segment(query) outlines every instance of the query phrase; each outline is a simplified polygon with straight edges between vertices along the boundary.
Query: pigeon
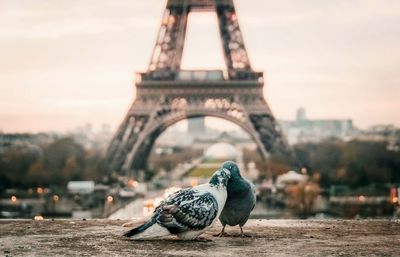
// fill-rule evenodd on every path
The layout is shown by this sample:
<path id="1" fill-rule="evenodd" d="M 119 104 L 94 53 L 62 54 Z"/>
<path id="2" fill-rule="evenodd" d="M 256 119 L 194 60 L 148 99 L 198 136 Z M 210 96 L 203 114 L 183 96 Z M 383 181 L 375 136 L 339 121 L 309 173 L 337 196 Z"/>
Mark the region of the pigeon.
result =
<path id="1" fill-rule="evenodd" d="M 137 240 L 148 240 L 160 238 L 172 235 L 176 235 L 183 240 L 194 240 L 214 223 L 224 207 L 227 197 L 227 185 L 231 175 L 229 170 L 223 168 L 216 171 L 213 175 L 208 183 L 185 189 L 180 190 L 171 195 L 166 199 L 155 209 L 151 218 L 144 224 L 124 233 L 124 236 Z"/>
<path id="2" fill-rule="evenodd" d="M 226 225 L 234 226 L 239 225 L 241 232 L 241 237 L 250 237 L 243 232 L 243 227 L 249 218 L 250 214 L 254 207 L 256 202 L 256 197 L 255 186 L 248 180 L 242 177 L 240 173 L 239 169 L 236 163 L 232 161 L 223 162 L 222 169 L 228 169 L 231 174 L 231 178 L 229 182 L 227 187 L 228 197 L 225 205 L 219 218 L 220 221 L 223 226 L 222 230 L 219 234 L 215 235 L 221 237 L 227 235 L 224 231 Z"/>

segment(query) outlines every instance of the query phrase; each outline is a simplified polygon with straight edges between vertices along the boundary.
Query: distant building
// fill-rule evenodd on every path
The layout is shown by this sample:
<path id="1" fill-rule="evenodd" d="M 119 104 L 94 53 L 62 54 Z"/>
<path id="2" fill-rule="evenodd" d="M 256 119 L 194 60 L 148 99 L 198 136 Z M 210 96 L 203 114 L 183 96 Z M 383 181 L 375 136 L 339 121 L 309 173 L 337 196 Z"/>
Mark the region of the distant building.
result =
<path id="1" fill-rule="evenodd" d="M 69 181 L 67 185 L 68 192 L 71 194 L 88 194 L 93 193 L 95 188 L 95 184 L 94 181 Z"/>
<path id="2" fill-rule="evenodd" d="M 0 155 L 8 151 L 12 148 L 20 148 L 28 150 L 28 151 L 41 152 L 40 145 L 44 145 L 53 143 L 59 136 L 55 134 L 48 134 L 44 133 L 32 134 L 24 133 L 26 134 L 0 133 Z"/>
<path id="3" fill-rule="evenodd" d="M 289 144 L 292 144 L 308 142 L 317 142 L 329 138 L 337 138 L 347 140 L 354 135 L 354 130 L 353 123 L 351 119 L 325 119 L 315 120 L 307 119 L 306 112 L 304 108 L 299 108 L 296 113 L 296 120 L 292 121 L 280 121 L 282 127 L 287 137 Z"/>
<path id="4" fill-rule="evenodd" d="M 214 144 L 207 149 L 204 154 L 204 158 L 207 160 L 229 160 L 236 161 L 239 156 L 238 150 L 232 145 L 224 142 L 222 142 Z"/>
<path id="5" fill-rule="evenodd" d="M 299 108 L 296 112 L 296 120 L 298 121 L 302 121 L 306 120 L 306 111 L 304 107 Z"/>
<path id="6" fill-rule="evenodd" d="M 195 134 L 195 135 L 203 133 L 206 131 L 205 121 L 205 117 L 200 117 L 198 118 L 194 118 L 188 119 L 188 132 L 191 134 Z"/>
<path id="7" fill-rule="evenodd" d="M 158 150 L 160 153 L 174 146 L 185 147 L 191 146 L 196 149 L 201 149 L 205 150 L 212 145 L 216 143 L 223 142 L 231 144 L 241 150 L 243 148 L 255 149 L 256 147 L 254 140 L 250 137 L 248 133 L 242 130 L 219 131 L 205 126 L 204 118 L 199 119 L 188 119 L 188 131 L 182 130 L 172 126 L 162 133 L 155 143 L 156 149 L 161 146 Z"/>
<path id="8" fill-rule="evenodd" d="M 111 127 L 107 124 L 102 124 L 96 131 L 91 124 L 85 124 L 87 125 L 76 127 L 75 129 L 68 131 L 66 135 L 73 138 L 76 142 L 83 146 L 86 149 L 96 150 L 104 153 L 105 152 L 112 137 L 112 131 Z"/>
<path id="9" fill-rule="evenodd" d="M 91 125 L 87 123 L 87 125 L 79 127 L 66 133 L 67 134 L 59 133 L 34 133 L 36 134 L 24 133 L 19 134 L 17 133 L 0 133 L 0 154 L 4 153 L 15 147 L 19 147 L 28 149 L 32 146 L 39 147 L 51 144 L 60 139 L 64 137 L 70 137 L 74 139 L 74 141 L 81 145 L 86 149 L 95 150 L 101 152 L 105 152 L 112 136 L 112 130 L 110 126 L 104 123 L 98 130 L 93 130 Z"/>
<path id="10" fill-rule="evenodd" d="M 201 149 L 206 149 L 215 144 L 215 143 L 219 143 L 221 142 L 230 144 L 235 146 L 237 149 L 242 150 L 243 148 L 252 149 L 256 149 L 257 147 L 255 143 L 251 137 L 247 134 L 240 131 L 237 131 L 233 132 L 221 132 L 217 134 L 213 135 L 205 136 L 201 138 L 195 138 L 193 141 L 192 145 L 194 148 Z"/>
<path id="11" fill-rule="evenodd" d="M 385 141 L 391 138 L 400 138 L 400 128 L 395 127 L 395 126 L 390 124 L 386 125 L 387 124 L 383 125 L 382 124 L 380 125 L 375 125 L 371 126 L 365 130 L 362 131 L 359 136 L 361 138 L 365 138 L 372 141 Z"/>
<path id="12" fill-rule="evenodd" d="M 372 126 L 365 130 L 360 131 L 356 136 L 355 139 L 359 140 L 368 141 L 387 142 L 387 150 L 392 151 L 400 151 L 400 128 L 390 124 L 386 125 L 376 125 Z"/>

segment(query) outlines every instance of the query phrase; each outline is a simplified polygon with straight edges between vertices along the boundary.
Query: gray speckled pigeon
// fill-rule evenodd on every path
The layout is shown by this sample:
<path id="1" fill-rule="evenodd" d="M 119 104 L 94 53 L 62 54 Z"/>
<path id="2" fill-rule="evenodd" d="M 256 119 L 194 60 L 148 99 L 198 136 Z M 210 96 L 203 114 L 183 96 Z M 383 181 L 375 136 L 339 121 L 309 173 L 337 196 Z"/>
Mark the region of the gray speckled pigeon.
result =
<path id="1" fill-rule="evenodd" d="M 160 204 L 155 210 L 150 220 L 142 225 L 124 233 L 124 236 L 139 240 L 155 239 L 171 235 L 177 235 L 180 239 L 187 240 L 192 240 L 196 238 L 212 225 L 212 224 L 220 214 L 225 204 L 227 197 L 227 184 L 230 177 L 230 171 L 226 169 L 219 169 L 213 175 L 208 183 L 191 188 L 181 190 L 171 195 Z"/>
<path id="2" fill-rule="evenodd" d="M 231 173 L 231 179 L 230 179 L 227 187 L 228 197 L 224 208 L 219 218 L 223 226 L 222 231 L 216 236 L 223 236 L 227 234 L 224 231 L 226 225 L 234 226 L 239 225 L 241 232 L 241 237 L 249 237 L 244 233 L 242 228 L 249 218 L 250 214 L 254 207 L 256 202 L 256 197 L 255 186 L 249 181 L 241 176 L 239 169 L 236 163 L 231 161 L 223 162 L 222 168 L 228 169 Z"/>

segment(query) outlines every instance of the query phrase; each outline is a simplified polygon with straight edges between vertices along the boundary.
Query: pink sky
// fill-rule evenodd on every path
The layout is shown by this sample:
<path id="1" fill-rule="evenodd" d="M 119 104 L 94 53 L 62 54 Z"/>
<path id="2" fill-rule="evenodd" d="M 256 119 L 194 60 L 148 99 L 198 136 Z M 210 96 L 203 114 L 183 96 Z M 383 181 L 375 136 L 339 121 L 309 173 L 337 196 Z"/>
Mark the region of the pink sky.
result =
<path id="1" fill-rule="evenodd" d="M 146 70 L 159 26 L 165 2 L 158 0 L 135 1 L 129 0 L 85 0 L 81 1 L 53 0 L 1 0 L 0 8 L 0 131 L 11 132 L 63 131 L 86 123 L 99 124 L 106 123 L 115 128 L 122 119 L 134 97 L 134 72 Z M 356 126 L 363 128 L 375 124 L 400 124 L 400 0 L 343 0 L 331 1 L 309 0 L 236 0 L 242 30 L 253 67 L 257 70 L 265 71 L 267 85 L 264 93 L 277 119 L 293 119 L 296 108 L 304 105 L 310 118 L 352 118 Z M 195 67 L 214 68 L 223 66 L 222 58 L 215 18 L 212 14 L 201 15 L 195 14 L 190 20 L 183 64 L 185 68 Z"/>

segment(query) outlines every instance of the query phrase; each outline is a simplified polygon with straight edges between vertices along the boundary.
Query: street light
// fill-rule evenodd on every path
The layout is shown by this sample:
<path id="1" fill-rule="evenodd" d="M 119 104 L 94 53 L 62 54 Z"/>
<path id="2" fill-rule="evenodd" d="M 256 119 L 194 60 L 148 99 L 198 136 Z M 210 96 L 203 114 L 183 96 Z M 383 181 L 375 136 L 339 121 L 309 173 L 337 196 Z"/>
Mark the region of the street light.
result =
<path id="1" fill-rule="evenodd" d="M 137 187 L 139 183 L 136 181 L 132 179 L 130 179 L 129 181 L 128 179 L 127 185 L 128 187 L 135 188 Z"/>
<path id="2" fill-rule="evenodd" d="M 107 198 L 107 202 L 110 203 L 114 202 L 113 201 L 113 197 L 112 196 L 108 196 Z"/>
<path id="3" fill-rule="evenodd" d="M 35 215 L 37 216 L 34 216 L 34 220 L 37 221 L 39 221 L 44 220 L 43 216 L 39 215 Z"/>
<path id="4" fill-rule="evenodd" d="M 398 189 L 396 187 L 392 187 L 390 190 L 390 199 L 392 204 L 397 204 L 399 200 L 398 195 Z"/>

